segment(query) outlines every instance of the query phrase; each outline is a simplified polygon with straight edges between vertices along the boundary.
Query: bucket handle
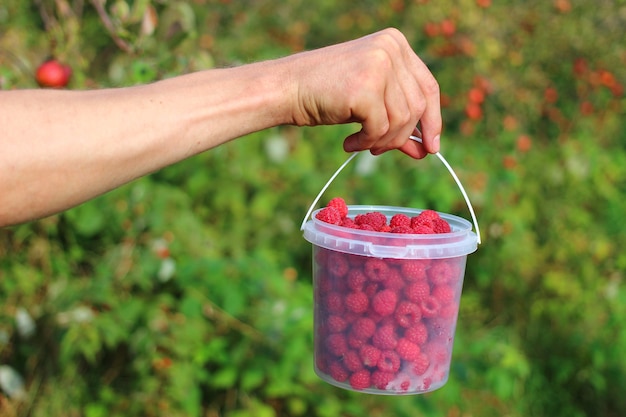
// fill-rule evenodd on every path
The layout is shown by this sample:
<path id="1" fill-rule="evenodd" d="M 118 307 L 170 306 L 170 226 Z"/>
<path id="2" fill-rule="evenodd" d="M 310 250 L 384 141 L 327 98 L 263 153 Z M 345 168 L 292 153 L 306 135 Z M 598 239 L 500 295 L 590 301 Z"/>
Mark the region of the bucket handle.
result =
<path id="1" fill-rule="evenodd" d="M 477 236 L 477 243 L 481 245 L 481 237 L 478 222 L 474 210 L 467 194 L 463 186 L 458 177 L 450 165 L 440 152 L 436 152 L 435 154 L 448 170 L 459 188 L 464 198 L 470 212 Z M 311 205 L 302 223 L 300 230 L 303 230 L 308 218 L 310 217 L 312 212 L 323 194 L 337 176 L 359 152 L 355 152 L 338 168 L 321 190 Z M 409 139 L 422 143 L 422 139 L 416 136 L 412 135 L 408 137 Z"/>

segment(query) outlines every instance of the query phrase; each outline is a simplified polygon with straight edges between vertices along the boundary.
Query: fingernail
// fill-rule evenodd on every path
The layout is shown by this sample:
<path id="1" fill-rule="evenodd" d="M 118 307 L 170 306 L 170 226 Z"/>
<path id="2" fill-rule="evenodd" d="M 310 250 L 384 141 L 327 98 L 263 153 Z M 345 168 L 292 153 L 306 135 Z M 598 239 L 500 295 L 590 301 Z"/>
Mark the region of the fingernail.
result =
<path id="1" fill-rule="evenodd" d="M 433 140 L 433 148 L 435 152 L 439 152 L 440 148 L 440 135 L 437 135 Z"/>

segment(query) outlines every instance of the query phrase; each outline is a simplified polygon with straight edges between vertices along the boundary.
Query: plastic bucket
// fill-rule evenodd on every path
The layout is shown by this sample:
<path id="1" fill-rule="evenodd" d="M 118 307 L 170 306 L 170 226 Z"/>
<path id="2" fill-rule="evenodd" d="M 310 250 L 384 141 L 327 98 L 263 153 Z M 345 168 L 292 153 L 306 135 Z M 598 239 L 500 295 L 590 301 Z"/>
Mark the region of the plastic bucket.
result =
<path id="1" fill-rule="evenodd" d="M 325 223 L 314 217 L 304 225 L 304 238 L 313 245 L 315 371 L 319 377 L 331 384 L 345 389 L 376 394 L 398 395 L 426 393 L 442 387 L 448 379 L 456 325 L 467 256 L 477 249 L 477 236 L 472 230 L 472 224 L 464 219 L 448 214 L 439 213 L 451 225 L 452 233 L 425 235 L 384 233 L 350 229 Z M 348 217 L 367 212 L 378 211 L 390 218 L 398 212 L 413 217 L 423 210 L 384 206 L 349 206 Z"/>

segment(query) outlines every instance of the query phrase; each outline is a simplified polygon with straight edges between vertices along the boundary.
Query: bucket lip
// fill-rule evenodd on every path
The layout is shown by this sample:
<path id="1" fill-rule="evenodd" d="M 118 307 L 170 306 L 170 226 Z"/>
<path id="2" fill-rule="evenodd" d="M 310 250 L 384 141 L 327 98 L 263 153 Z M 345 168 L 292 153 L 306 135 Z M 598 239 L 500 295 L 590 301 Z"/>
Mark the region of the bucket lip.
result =
<path id="1" fill-rule="evenodd" d="M 310 220 L 306 222 L 304 229 L 304 238 L 312 244 L 336 251 L 360 255 L 377 257 L 420 258 L 446 258 L 465 255 L 477 251 L 478 241 L 477 234 L 472 231 L 472 223 L 465 219 L 448 213 L 436 212 L 450 224 L 452 231 L 448 233 L 428 234 L 401 234 L 353 229 L 327 223 L 320 220 L 315 217 L 322 207 L 312 213 Z M 404 207 L 373 205 L 348 205 L 348 215 L 353 216 L 357 214 L 375 211 L 381 212 L 389 218 L 395 214 L 402 213 L 412 217 L 427 209 L 408 208 Z"/>
<path id="2" fill-rule="evenodd" d="M 468 231 L 472 231 L 472 223 L 461 217 L 454 215 L 436 211 L 440 216 L 450 224 L 452 231 L 448 233 L 426 234 L 400 234 L 388 232 L 371 231 L 356 229 L 349 229 L 351 234 L 355 236 L 374 237 L 386 236 L 395 238 L 415 240 L 417 239 L 426 241 L 433 240 L 439 241 L 445 238 L 454 238 L 466 235 Z M 385 214 L 388 218 L 395 214 L 405 214 L 412 217 L 428 209 L 423 209 L 378 205 L 348 205 L 348 215 L 364 213 L 375 211 Z M 319 208 L 313 212 L 309 221 L 316 226 L 322 227 L 326 230 L 332 230 L 341 233 L 346 231 L 346 227 L 332 224 L 324 222 L 316 218 L 316 214 L 324 208 Z"/>

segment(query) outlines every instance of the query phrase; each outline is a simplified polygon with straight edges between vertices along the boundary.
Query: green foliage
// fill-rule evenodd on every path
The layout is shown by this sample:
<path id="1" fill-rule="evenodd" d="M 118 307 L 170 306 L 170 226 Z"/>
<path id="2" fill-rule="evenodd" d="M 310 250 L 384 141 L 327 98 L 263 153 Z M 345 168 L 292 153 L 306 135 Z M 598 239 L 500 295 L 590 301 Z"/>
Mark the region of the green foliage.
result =
<path id="1" fill-rule="evenodd" d="M 344 392 L 320 381 L 312 371 L 312 304 L 310 248 L 298 228 L 314 196 L 346 157 L 339 144 L 356 126 L 305 128 L 282 127 L 256 133 L 150 175 L 67 212 L 32 223 L 0 230 L 0 365 L 8 365 L 24 378 L 24 397 L 0 392 L 0 415 L 63 416 L 320 416 L 619 416 L 626 415 L 622 389 L 626 384 L 625 278 L 626 212 L 625 69 L 624 2 L 562 0 L 521 2 L 393 0 L 354 3 L 287 1 L 232 2 L 225 0 L 166 1 L 144 0 L 128 1 L 8 0 L 0 4 L 0 88 L 37 88 L 33 76 L 36 66 L 51 54 L 73 66 L 72 89 L 142 84 L 184 72 L 271 58 L 344 40 L 392 25 L 400 28 L 440 81 L 445 128 L 442 152 L 458 173 L 476 208 L 484 244 L 469 257 L 450 381 L 444 388 L 425 396 L 393 398 Z M 435 157 L 417 163 L 394 152 L 377 157 L 361 154 L 333 183 L 325 196 L 341 195 L 354 204 L 382 204 L 436 209 L 469 218 L 466 206 L 448 173 Z M 24 311 L 34 322 L 34 332 L 24 321 Z"/>

